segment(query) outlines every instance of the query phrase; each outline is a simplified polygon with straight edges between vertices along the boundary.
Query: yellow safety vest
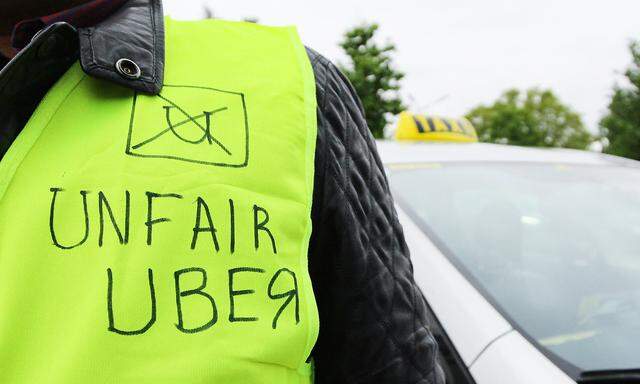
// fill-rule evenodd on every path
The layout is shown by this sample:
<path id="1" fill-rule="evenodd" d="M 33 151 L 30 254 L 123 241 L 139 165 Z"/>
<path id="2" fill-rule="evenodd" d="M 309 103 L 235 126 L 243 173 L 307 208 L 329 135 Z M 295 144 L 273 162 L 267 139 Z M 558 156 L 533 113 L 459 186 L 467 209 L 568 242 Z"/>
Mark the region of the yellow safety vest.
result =
<path id="1" fill-rule="evenodd" d="M 313 381 L 309 357 L 318 334 L 318 316 L 307 265 L 317 128 L 315 86 L 311 65 L 295 30 L 221 21 L 179 22 L 166 19 L 165 84 L 159 96 L 147 95 L 85 75 L 78 64 L 73 65 L 48 93 L 0 164 L 0 383 L 119 383 L 308 383 Z"/>

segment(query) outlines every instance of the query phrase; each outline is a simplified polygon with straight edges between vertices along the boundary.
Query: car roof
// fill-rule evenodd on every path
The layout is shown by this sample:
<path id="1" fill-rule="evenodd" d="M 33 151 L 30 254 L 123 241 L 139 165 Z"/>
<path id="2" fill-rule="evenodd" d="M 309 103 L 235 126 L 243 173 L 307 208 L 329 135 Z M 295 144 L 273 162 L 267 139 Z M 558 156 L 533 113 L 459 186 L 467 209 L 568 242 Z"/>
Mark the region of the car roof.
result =
<path id="1" fill-rule="evenodd" d="M 383 164 L 427 163 L 432 162 L 521 162 L 596 165 L 614 165 L 632 167 L 640 167 L 640 162 L 597 152 L 555 148 L 539 148 L 483 143 L 449 143 L 427 142 L 402 142 L 390 140 L 378 140 L 377 145 Z"/>

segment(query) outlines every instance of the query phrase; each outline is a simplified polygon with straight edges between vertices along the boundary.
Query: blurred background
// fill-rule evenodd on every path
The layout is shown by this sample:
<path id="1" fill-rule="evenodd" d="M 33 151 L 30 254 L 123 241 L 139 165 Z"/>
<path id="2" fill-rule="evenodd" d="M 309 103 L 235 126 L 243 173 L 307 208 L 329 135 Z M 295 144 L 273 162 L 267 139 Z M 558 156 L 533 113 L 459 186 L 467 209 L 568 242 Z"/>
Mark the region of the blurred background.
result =
<path id="1" fill-rule="evenodd" d="M 164 0 L 168 15 L 178 19 L 217 18 L 258 22 L 270 25 L 297 25 L 304 43 L 334 61 L 348 77 L 361 98 L 368 123 L 388 173 L 418 283 L 427 301 L 430 327 L 436 339 L 448 384 L 640 383 L 640 175 L 640 163 L 598 153 L 606 152 L 640 161 L 640 0 L 595 1 L 570 0 L 336 1 L 225 2 L 201 0 Z"/>
<path id="2" fill-rule="evenodd" d="M 265 2 L 260 1 L 226 2 L 211 0 L 164 0 L 166 12 L 175 19 L 195 19 L 211 17 L 235 20 L 249 20 L 271 25 L 296 25 L 305 43 L 341 66 L 361 95 L 372 131 L 378 137 L 391 136 L 397 113 L 404 110 L 432 115 L 467 116 L 475 126 L 481 141 L 532 146 L 561 146 L 609 152 L 636 159 L 640 157 L 640 73 L 638 69 L 640 55 L 632 56 L 634 39 L 640 39 L 640 25 L 637 21 L 640 5 L 638 0 L 619 0 L 615 2 L 567 0 L 510 1 L 492 0 L 418 1 L 412 0 L 349 2 L 332 0 L 304 2 L 290 0 Z"/>

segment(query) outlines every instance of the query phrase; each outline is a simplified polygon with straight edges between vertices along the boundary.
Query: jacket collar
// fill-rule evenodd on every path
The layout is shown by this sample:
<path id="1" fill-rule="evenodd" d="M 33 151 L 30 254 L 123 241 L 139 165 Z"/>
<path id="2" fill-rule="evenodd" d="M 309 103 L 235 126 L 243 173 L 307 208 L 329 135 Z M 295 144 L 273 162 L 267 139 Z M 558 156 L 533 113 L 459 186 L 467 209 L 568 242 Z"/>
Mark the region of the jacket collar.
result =
<path id="1" fill-rule="evenodd" d="M 49 26 L 56 23 L 65 22 L 77 28 L 92 26 L 107 18 L 128 0 L 90 0 L 72 8 L 63 10 L 59 12 L 47 15 L 24 20 L 15 25 L 12 32 L 11 39 L 12 46 L 17 52 L 26 47 L 33 38 L 35 34 Z"/>
<path id="2" fill-rule="evenodd" d="M 93 26 L 78 29 L 80 51 L 79 55 L 82 68 L 89 75 L 111 81 L 138 91 L 153 94 L 159 94 L 163 85 L 164 63 L 164 26 L 161 0 L 129 0 L 116 11 L 106 19 Z M 139 70 L 139 74 L 135 72 L 136 66 Z"/>
<path id="3" fill-rule="evenodd" d="M 15 58 L 5 65 L 0 66 L 0 102 L 11 94 L 30 92 L 30 88 L 24 84 L 34 84 L 34 79 L 29 77 L 29 73 L 40 73 L 44 75 L 36 78 L 38 87 L 50 87 L 68 66 L 79 56 L 82 68 L 88 75 L 114 82 L 137 91 L 153 94 L 159 94 L 163 85 L 164 57 L 164 26 L 161 0 L 128 0 L 116 11 L 107 18 L 91 26 L 76 29 L 65 21 L 56 22 L 43 28 L 32 37 L 26 47 L 17 53 Z M 140 71 L 139 76 L 131 76 L 121 72 L 116 65 L 122 58 L 132 62 Z"/>

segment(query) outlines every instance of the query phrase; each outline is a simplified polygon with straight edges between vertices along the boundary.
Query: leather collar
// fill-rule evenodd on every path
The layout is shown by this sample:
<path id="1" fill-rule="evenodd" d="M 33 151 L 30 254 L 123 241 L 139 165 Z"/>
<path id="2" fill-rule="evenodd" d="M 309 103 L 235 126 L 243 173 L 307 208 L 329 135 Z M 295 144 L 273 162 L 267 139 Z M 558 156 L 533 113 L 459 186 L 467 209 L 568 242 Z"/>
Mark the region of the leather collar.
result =
<path id="1" fill-rule="evenodd" d="M 80 51 L 79 55 L 82 68 L 89 75 L 111 81 L 138 91 L 157 95 L 161 91 L 163 84 L 164 62 L 164 26 L 161 0 L 129 0 L 108 18 L 93 26 L 84 28 L 78 28 Z M 121 67 L 116 65 L 121 59 L 135 64 L 139 69 L 139 75 L 123 72 Z"/>

